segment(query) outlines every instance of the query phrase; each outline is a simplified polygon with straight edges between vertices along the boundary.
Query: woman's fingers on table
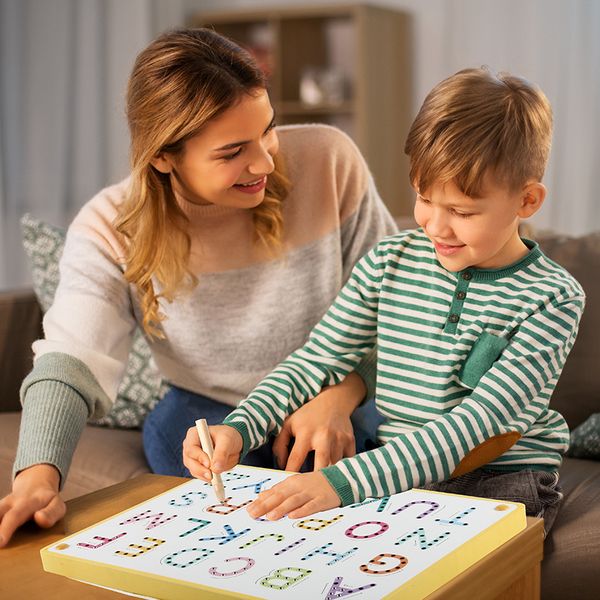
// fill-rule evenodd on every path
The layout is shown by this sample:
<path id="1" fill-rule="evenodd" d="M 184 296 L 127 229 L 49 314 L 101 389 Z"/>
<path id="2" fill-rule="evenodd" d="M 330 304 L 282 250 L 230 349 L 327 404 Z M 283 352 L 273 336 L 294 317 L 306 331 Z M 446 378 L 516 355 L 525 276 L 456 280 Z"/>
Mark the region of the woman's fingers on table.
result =
<path id="1" fill-rule="evenodd" d="M 58 494 L 36 494 L 28 497 L 12 493 L 0 501 L 0 548 L 6 545 L 13 535 L 15 530 L 33 517 L 39 526 L 47 528 L 52 526 L 66 514 L 66 505 Z"/>
<path id="2" fill-rule="evenodd" d="M 47 528 L 51 527 L 66 514 L 66 506 L 63 500 L 56 494 L 45 507 L 35 511 L 33 515 L 34 520 L 40 527 Z"/>

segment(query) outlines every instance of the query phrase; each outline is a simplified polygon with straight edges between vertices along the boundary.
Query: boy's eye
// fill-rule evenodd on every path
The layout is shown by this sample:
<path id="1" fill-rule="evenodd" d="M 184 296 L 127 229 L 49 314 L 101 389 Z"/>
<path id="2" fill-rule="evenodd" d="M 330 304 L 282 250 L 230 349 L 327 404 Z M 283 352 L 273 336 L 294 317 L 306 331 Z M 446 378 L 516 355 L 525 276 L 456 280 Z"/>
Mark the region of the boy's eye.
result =
<path id="1" fill-rule="evenodd" d="M 461 218 L 468 218 L 472 216 L 472 214 L 470 213 L 465 213 L 459 212 L 455 210 L 450 211 L 457 216 L 458 216 Z"/>
<path id="2" fill-rule="evenodd" d="M 418 193 L 417 194 L 417 200 L 426 204 L 429 204 L 430 202 L 430 200 L 426 198 L 425 198 Z"/>

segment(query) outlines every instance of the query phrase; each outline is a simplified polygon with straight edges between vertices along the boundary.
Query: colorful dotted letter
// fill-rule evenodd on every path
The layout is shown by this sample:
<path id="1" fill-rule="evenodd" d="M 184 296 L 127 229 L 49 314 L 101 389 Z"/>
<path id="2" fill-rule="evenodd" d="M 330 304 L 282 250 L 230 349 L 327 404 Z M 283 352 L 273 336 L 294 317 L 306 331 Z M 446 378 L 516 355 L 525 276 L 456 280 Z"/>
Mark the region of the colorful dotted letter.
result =
<path id="1" fill-rule="evenodd" d="M 430 508 L 426 510 L 420 514 L 416 516 L 417 520 L 423 518 L 438 509 L 440 505 L 437 502 L 425 500 L 421 500 L 410 502 L 400 507 L 390 514 L 395 515 L 409 508 L 419 504 L 423 504 L 430 505 Z"/>
<path id="2" fill-rule="evenodd" d="M 163 540 L 148 537 L 144 537 L 143 540 L 151 543 L 151 546 L 144 546 L 136 544 L 129 544 L 128 548 L 133 548 L 139 550 L 136 552 L 130 552 L 118 550 L 115 554 L 126 556 L 134 558 L 146 553 L 166 542 Z"/>
<path id="3" fill-rule="evenodd" d="M 207 493 L 200 491 L 191 491 L 184 494 L 178 499 L 173 499 L 169 501 L 169 505 L 178 507 L 189 506 L 193 504 L 192 496 L 195 495 L 199 496 L 196 500 L 201 500 L 207 498 Z"/>
<path id="4" fill-rule="evenodd" d="M 236 473 L 229 472 L 222 475 L 222 479 L 223 483 L 226 483 L 234 481 L 238 481 L 244 479 L 250 478 L 250 474 Z M 213 484 L 210 482 L 205 482 L 202 486 L 210 486 Z"/>
<path id="5" fill-rule="evenodd" d="M 239 505 L 233 505 L 228 502 L 233 498 L 227 497 L 224 502 L 219 504 L 206 507 L 205 511 L 220 515 L 228 515 L 237 510 L 249 504 L 252 500 L 246 501 Z"/>
<path id="6" fill-rule="evenodd" d="M 341 584 L 344 578 L 340 577 L 335 577 L 334 581 L 326 596 L 325 600 L 333 600 L 351 595 L 352 594 L 357 593 L 376 586 L 376 584 L 372 583 L 368 584 L 355 588 L 343 587 Z"/>
<path id="7" fill-rule="evenodd" d="M 468 523 L 460 521 L 465 517 L 477 509 L 473 508 L 475 507 L 470 507 L 458 515 L 447 520 L 443 519 L 435 519 L 435 521 L 441 523 L 451 525 L 455 525 L 468 526 Z"/>
<path id="8" fill-rule="evenodd" d="M 106 545 L 113 541 L 114 541 L 126 535 L 127 533 L 123 532 L 111 538 L 107 538 L 100 536 L 94 536 L 93 539 L 101 542 L 97 544 L 91 544 L 82 542 L 77 544 L 77 546 L 92 549 L 96 549 Z"/>
<path id="9" fill-rule="evenodd" d="M 164 524 L 168 522 L 177 517 L 177 515 L 172 515 L 162 520 L 164 513 L 160 512 L 155 514 L 145 514 L 147 513 L 151 513 L 150 509 L 147 510 L 124 521 L 118 524 L 123 525 L 148 519 L 151 519 L 151 523 L 147 525 L 145 529 L 148 530 Z"/>
<path id="10" fill-rule="evenodd" d="M 348 508 L 354 508 L 366 505 L 375 502 L 380 502 L 376 512 L 383 512 L 386 506 L 389 502 L 390 498 L 389 496 L 385 496 L 381 498 L 368 498 L 361 502 L 353 504 L 348 506 Z"/>
<path id="11" fill-rule="evenodd" d="M 268 478 L 256 483 L 252 483 L 237 487 L 231 489 L 235 490 L 233 491 L 237 490 L 253 487 L 256 494 L 258 494 L 261 492 L 263 485 L 267 482 L 271 480 L 271 478 Z"/>
<path id="12" fill-rule="evenodd" d="M 239 532 L 235 532 L 230 525 L 225 524 L 223 527 L 225 531 L 225 536 L 215 536 L 203 538 L 199 538 L 198 542 L 199 541 L 212 541 L 221 540 L 218 545 L 223 545 L 243 535 L 252 530 L 249 528 L 244 529 Z"/>
<path id="13" fill-rule="evenodd" d="M 356 539 L 368 539 L 373 538 L 384 533 L 389 529 L 389 525 L 386 523 L 378 521 L 366 521 L 354 525 L 349 528 L 345 531 L 345 536 Z M 370 525 L 374 525 L 379 527 L 379 530 L 377 530 L 365 535 L 358 535 L 354 533 L 356 529 L 363 526 L 367 526 Z"/>
<path id="14" fill-rule="evenodd" d="M 296 547 L 305 541 L 306 541 L 306 538 L 302 537 L 303 538 L 300 538 L 294 542 L 283 548 L 274 553 L 275 557 L 276 556 L 280 555 Z"/>
<path id="15" fill-rule="evenodd" d="M 241 561 L 245 561 L 246 564 L 238 569 L 232 571 L 226 572 L 221 572 L 216 569 L 216 567 L 211 567 L 208 571 L 211 575 L 221 577 L 233 577 L 241 574 L 251 568 L 255 564 L 255 560 L 251 558 L 247 557 L 232 557 L 224 560 L 224 562 Z"/>
<path id="16" fill-rule="evenodd" d="M 344 514 L 339 514 L 329 520 L 319 519 L 313 518 L 304 520 L 297 523 L 298 527 L 313 531 L 318 531 L 338 521 L 343 518 Z M 314 523 L 316 525 L 311 525 Z"/>
<path id="17" fill-rule="evenodd" d="M 421 550 L 426 550 L 435 545 L 438 544 L 450 535 L 450 532 L 444 532 L 435 538 L 428 542 L 425 535 L 425 530 L 422 528 L 418 528 L 418 529 L 401 537 L 394 545 L 399 545 L 413 538 L 417 538 L 415 541 Z"/>
<path id="18" fill-rule="evenodd" d="M 202 548 L 187 548 L 172 553 L 161 560 L 161 562 L 167 565 L 180 568 L 186 568 L 206 559 L 209 556 L 215 552 L 214 550 Z M 191 552 L 195 553 L 195 555 L 188 559 L 187 562 L 181 562 L 174 560 L 176 557 Z"/>
<path id="19" fill-rule="evenodd" d="M 193 518 L 189 517 L 188 520 L 200 524 L 185 532 L 180 534 L 179 537 L 184 537 L 202 528 L 203 528 L 211 523 L 211 521 Z"/>
<path id="20" fill-rule="evenodd" d="M 287 567 L 275 570 L 272 574 L 259 580 L 259 584 L 272 589 L 281 590 L 285 589 L 299 582 L 309 576 L 312 571 L 296 567 Z"/>
<path id="21" fill-rule="evenodd" d="M 333 557 L 333 560 L 327 562 L 327 565 L 330 566 L 346 558 L 359 549 L 356 547 L 350 549 L 350 550 L 340 553 L 329 551 L 329 548 L 333 545 L 332 541 L 322 546 L 313 550 L 300 559 L 304 561 L 318 554 L 320 554 Z"/>
<path id="22" fill-rule="evenodd" d="M 283 534 L 267 533 L 269 534 L 264 534 L 240 546 L 239 545 L 239 549 L 244 549 L 252 545 L 263 541 L 268 538 L 275 538 L 278 542 L 283 540 L 284 538 Z"/>
<path id="23" fill-rule="evenodd" d="M 365 573 L 372 575 L 387 575 L 401 570 L 408 564 L 408 560 L 406 557 L 398 555 L 386 553 L 382 553 L 370 560 L 368 564 L 364 564 L 360 566 L 360 570 Z M 383 569 L 375 569 L 369 568 L 373 565 L 387 567 L 390 561 L 383 560 L 387 558 L 398 562 L 397 564 L 391 567 Z"/>

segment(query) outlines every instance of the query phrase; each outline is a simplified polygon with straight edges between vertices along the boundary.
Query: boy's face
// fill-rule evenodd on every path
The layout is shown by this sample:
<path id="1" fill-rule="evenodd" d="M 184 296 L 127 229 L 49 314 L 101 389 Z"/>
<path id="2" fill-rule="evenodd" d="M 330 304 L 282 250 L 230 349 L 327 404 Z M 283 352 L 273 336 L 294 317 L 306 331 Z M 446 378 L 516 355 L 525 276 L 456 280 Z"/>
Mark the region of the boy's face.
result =
<path id="1" fill-rule="evenodd" d="M 520 218 L 531 214 L 526 209 L 529 198 L 525 189 L 515 193 L 511 192 L 496 184 L 490 183 L 488 178 L 485 187 L 483 197 L 474 199 L 463 194 L 453 182 L 442 184 L 435 184 L 429 189 L 417 194 L 414 212 L 415 220 L 433 243 L 438 260 L 449 271 L 455 272 L 471 267 L 491 269 L 505 267 L 517 261 L 527 253 L 527 248 L 519 237 L 518 230 Z"/>

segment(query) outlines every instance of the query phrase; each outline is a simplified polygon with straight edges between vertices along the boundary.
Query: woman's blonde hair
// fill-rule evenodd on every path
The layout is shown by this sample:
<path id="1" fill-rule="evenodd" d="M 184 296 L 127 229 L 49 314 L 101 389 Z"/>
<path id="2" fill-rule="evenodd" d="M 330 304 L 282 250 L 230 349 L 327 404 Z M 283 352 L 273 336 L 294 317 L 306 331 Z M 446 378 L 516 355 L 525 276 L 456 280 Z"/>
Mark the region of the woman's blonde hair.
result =
<path id="1" fill-rule="evenodd" d="M 550 152 L 552 132 L 552 112 L 550 104 L 541 90 L 524 79 L 502 73 L 495 75 L 485 67 L 477 69 L 467 69 L 460 71 L 441 82 L 428 94 L 410 129 L 405 146 L 405 153 L 410 157 L 410 181 L 417 189 L 423 192 L 436 182 L 444 183 L 452 180 L 464 194 L 473 197 L 481 196 L 485 177 L 489 175 L 512 191 L 517 191 L 530 180 L 541 181 Z"/>
<path id="2" fill-rule="evenodd" d="M 267 86 L 264 76 L 250 55 L 236 44 L 213 31 L 201 28 L 176 30 L 164 34 L 154 41 L 138 55 L 129 80 L 126 106 L 131 142 L 130 150 L 131 180 L 126 200 L 120 208 L 115 227 L 126 238 L 125 279 L 137 288 L 143 316 L 143 327 L 148 335 L 160 338 L 162 334 L 159 324 L 165 317 L 160 311 L 159 297 L 171 302 L 178 293 L 192 289 L 198 281 L 188 268 L 191 242 L 187 229 L 188 221 L 175 198 L 169 175 L 161 173 L 150 164 L 161 151 L 176 156 L 183 152 L 186 141 L 200 132 L 205 124 L 236 104 L 246 94 L 253 94 Z M 283 229 L 281 206 L 289 188 L 280 159 L 275 156 L 275 171 L 268 176 L 264 201 L 253 210 L 256 241 L 274 250 L 280 247 Z"/>

